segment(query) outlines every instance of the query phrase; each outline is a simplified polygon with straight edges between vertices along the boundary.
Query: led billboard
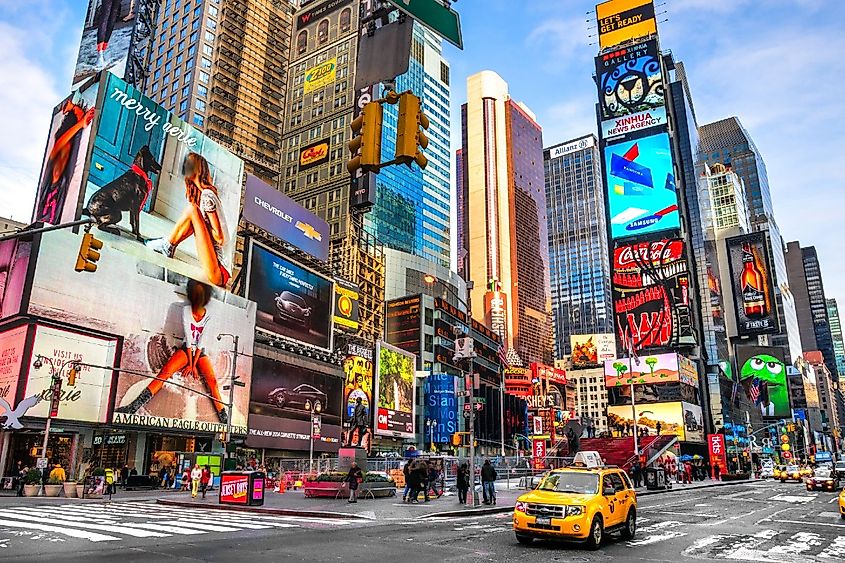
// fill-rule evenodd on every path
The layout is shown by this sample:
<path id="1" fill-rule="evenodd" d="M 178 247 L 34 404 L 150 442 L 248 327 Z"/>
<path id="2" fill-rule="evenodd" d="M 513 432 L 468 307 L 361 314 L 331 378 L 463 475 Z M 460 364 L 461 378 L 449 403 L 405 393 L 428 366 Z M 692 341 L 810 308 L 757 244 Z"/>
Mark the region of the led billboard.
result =
<path id="1" fill-rule="evenodd" d="M 287 337 L 311 346 L 330 351 L 332 346 L 332 316 L 334 301 L 334 288 L 332 280 L 278 255 L 254 241 L 250 241 L 248 272 L 247 297 L 257 303 L 256 327 L 262 330 Z"/>
<path id="2" fill-rule="evenodd" d="M 650 435 L 656 435 L 660 424 L 660 435 L 676 435 L 680 441 L 699 442 L 704 442 L 702 412 L 700 406 L 684 402 L 666 402 L 668 403 L 637 404 L 635 408 L 637 415 L 637 425 L 641 428 L 647 428 Z M 608 406 L 608 425 L 613 432 L 624 432 L 628 429 L 633 427 L 633 408 L 629 406 Z"/>
<path id="3" fill-rule="evenodd" d="M 416 356 L 393 346 L 379 341 L 376 348 L 377 360 L 375 394 L 377 398 L 377 410 L 375 416 L 375 434 L 379 435 L 404 438 L 413 438 L 415 434 L 415 397 L 416 393 L 415 374 Z"/>
<path id="4" fill-rule="evenodd" d="M 635 350 L 650 348 L 671 348 L 683 344 L 694 344 L 694 336 L 691 325 L 690 298 L 690 276 L 686 259 L 685 244 L 681 238 L 648 240 L 640 242 L 615 244 L 612 268 L 612 289 L 615 323 L 619 340 L 624 343 L 630 341 Z"/>
<path id="5" fill-rule="evenodd" d="M 609 216 L 612 238 L 622 238 L 679 228 L 679 210 L 669 135 L 665 132 L 605 146 L 604 153 L 606 171 Z"/>
<path id="6" fill-rule="evenodd" d="M 345 380 L 343 394 L 343 444 L 360 444 L 369 451 L 372 440 L 374 365 L 373 360 L 373 349 L 351 343 L 347 345 L 347 352 L 343 362 L 343 368 Z M 355 419 L 355 411 L 358 399 L 361 399 L 361 404 L 366 411 L 367 415 L 364 428 L 357 426 L 361 421 Z"/>
<path id="7" fill-rule="evenodd" d="M 386 309 L 385 332 L 387 343 L 416 355 L 420 354 L 420 345 L 422 325 L 422 304 L 420 295 L 416 295 L 388 301 L 385 305 Z"/>
<path id="8" fill-rule="evenodd" d="M 5 318 L 20 313 L 24 305 L 25 287 L 30 266 L 30 255 L 32 248 L 31 241 L 19 239 L 0 242 L 0 318 Z"/>
<path id="9" fill-rule="evenodd" d="M 606 387 L 615 387 L 633 384 L 638 385 L 671 382 L 678 382 L 680 378 L 678 355 L 674 353 L 641 356 L 636 359 L 623 358 L 606 361 L 604 365 Z"/>
<path id="10" fill-rule="evenodd" d="M 738 335 L 743 336 L 753 336 L 762 334 L 779 332 L 778 312 L 774 294 L 774 280 L 769 257 L 766 232 L 756 232 L 727 239 L 726 243 L 730 270 L 730 282 L 733 292 Z"/>
<path id="11" fill-rule="evenodd" d="M 573 368 L 578 368 L 593 367 L 603 365 L 606 360 L 610 360 L 616 357 L 616 342 L 614 334 L 589 334 L 585 335 L 570 335 L 571 353 L 571 360 Z"/>
<path id="12" fill-rule="evenodd" d="M 661 68 L 659 50 L 655 39 L 642 43 L 621 48 L 599 55 L 596 59 L 596 73 L 599 89 L 599 103 L 601 122 L 601 136 L 604 140 L 625 135 L 657 126 L 665 127 L 667 123 L 664 85 Z"/>
<path id="13" fill-rule="evenodd" d="M 360 314 L 360 289 L 358 285 L 342 278 L 335 278 L 334 322 L 336 327 L 351 333 L 355 333 L 359 330 Z"/>
<path id="14" fill-rule="evenodd" d="M 750 402 L 760 409 L 761 413 L 764 417 L 782 418 L 791 416 L 789 390 L 787 384 L 787 378 L 784 349 L 780 347 L 736 346 L 735 352 L 740 384 Z"/>
<path id="15" fill-rule="evenodd" d="M 28 310 L 29 314 L 123 339 L 118 349 L 121 372 L 114 389 L 113 424 L 209 433 L 226 431 L 226 420 L 231 420 L 234 432 L 245 435 L 255 320 L 255 305 L 243 298 L 174 273 L 119 250 L 109 242 L 104 243 L 96 272 L 79 274 L 73 272 L 82 235 L 61 230 L 41 235 Z M 216 338 L 223 334 L 239 334 L 237 375 L 246 387 L 235 386 L 233 409 L 229 410 L 223 387 L 230 384 L 234 363 L 232 338 Z M 44 355 L 60 348 L 55 342 L 44 347 Z M 76 344 L 62 344 L 72 352 Z"/>
<path id="16" fill-rule="evenodd" d="M 600 49 L 604 50 L 634 39 L 650 36 L 657 33 L 654 4 L 652 0 L 609 0 L 596 6 L 596 12 Z"/>
<path id="17" fill-rule="evenodd" d="M 455 376 L 448 374 L 438 373 L 426 377 L 424 385 L 425 419 L 434 426 L 427 427 L 425 441 L 437 444 L 450 443 L 453 434 L 459 430 L 459 417 L 457 399 L 455 395 Z"/>

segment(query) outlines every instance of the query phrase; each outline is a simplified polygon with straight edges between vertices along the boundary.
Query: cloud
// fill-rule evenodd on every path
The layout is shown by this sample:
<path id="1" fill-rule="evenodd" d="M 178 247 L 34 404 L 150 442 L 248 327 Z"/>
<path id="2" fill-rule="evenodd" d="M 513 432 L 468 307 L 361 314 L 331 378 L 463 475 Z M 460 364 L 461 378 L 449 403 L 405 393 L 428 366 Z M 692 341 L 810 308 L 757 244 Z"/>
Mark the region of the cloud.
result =
<path id="1" fill-rule="evenodd" d="M 536 53 L 534 59 L 546 65 L 565 66 L 580 58 L 573 53 L 580 51 L 586 53 L 590 52 L 587 24 L 584 18 L 572 18 L 564 19 L 557 18 L 545 20 L 535 27 L 527 34 L 525 41 L 528 46 L 537 48 L 541 51 Z"/>
<path id="2" fill-rule="evenodd" d="M 29 31 L 0 22 L 0 74 L 0 123 L 4 124 L 4 134 L 0 136 L 0 211 L 4 215 L 10 215 L 19 220 L 29 220 L 53 108 L 62 96 L 56 86 L 55 77 L 51 71 L 35 61 L 26 48 L 33 44 Z"/>
<path id="3" fill-rule="evenodd" d="M 543 127 L 543 142 L 546 147 L 591 133 L 596 133 L 596 120 L 594 111 L 589 110 L 597 103 L 589 97 L 583 97 L 569 100 L 549 106 L 538 115 L 538 121 Z"/>

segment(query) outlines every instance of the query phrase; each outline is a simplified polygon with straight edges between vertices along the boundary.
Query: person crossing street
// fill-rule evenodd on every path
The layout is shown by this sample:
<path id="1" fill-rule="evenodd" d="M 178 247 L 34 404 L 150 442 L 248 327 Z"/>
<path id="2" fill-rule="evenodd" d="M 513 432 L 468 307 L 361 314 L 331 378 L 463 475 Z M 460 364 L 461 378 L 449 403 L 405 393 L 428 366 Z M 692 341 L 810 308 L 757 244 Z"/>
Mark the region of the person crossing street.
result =
<path id="1" fill-rule="evenodd" d="M 199 466 L 199 464 L 195 464 L 193 468 L 190 473 L 191 485 L 191 494 L 192 498 L 196 498 L 199 491 L 199 487 L 203 472 L 202 471 Z"/>
<path id="2" fill-rule="evenodd" d="M 489 459 L 486 459 L 481 470 L 481 476 L 483 495 L 483 504 L 496 504 L 495 480 L 497 479 L 497 474 Z"/>

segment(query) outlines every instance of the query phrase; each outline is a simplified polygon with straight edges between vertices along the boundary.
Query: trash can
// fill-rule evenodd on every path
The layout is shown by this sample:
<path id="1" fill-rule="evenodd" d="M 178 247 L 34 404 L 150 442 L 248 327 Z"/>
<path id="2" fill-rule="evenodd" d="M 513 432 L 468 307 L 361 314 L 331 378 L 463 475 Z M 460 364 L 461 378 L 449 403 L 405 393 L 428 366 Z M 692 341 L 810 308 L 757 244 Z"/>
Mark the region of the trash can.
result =
<path id="1" fill-rule="evenodd" d="M 662 468 L 649 467 L 644 470 L 645 483 L 647 490 L 657 490 L 666 489 L 666 479 L 665 470 Z"/>
<path id="2" fill-rule="evenodd" d="M 265 473 L 258 471 L 224 471 L 220 476 L 219 499 L 219 504 L 227 504 L 249 506 L 264 506 L 264 490 L 266 478 Z"/>

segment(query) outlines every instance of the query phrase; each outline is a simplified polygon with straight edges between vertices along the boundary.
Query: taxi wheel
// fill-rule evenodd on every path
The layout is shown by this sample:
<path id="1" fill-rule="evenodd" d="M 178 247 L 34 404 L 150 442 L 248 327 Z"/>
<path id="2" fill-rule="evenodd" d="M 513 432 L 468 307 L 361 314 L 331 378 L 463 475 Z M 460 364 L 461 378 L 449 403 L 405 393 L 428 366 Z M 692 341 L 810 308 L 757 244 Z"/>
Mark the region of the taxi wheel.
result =
<path id="1" fill-rule="evenodd" d="M 637 524 L 636 517 L 636 510 L 632 509 L 628 513 L 626 520 L 626 524 L 621 533 L 621 537 L 625 540 L 631 540 L 635 537 Z"/>
<path id="2" fill-rule="evenodd" d="M 590 532 L 586 544 L 588 549 L 593 550 L 597 550 L 601 545 L 604 533 L 603 522 L 600 516 L 595 516 L 590 527 Z"/>
<path id="3" fill-rule="evenodd" d="M 531 545 L 533 541 L 533 537 L 522 534 L 516 533 L 516 538 L 519 543 L 523 545 Z"/>

